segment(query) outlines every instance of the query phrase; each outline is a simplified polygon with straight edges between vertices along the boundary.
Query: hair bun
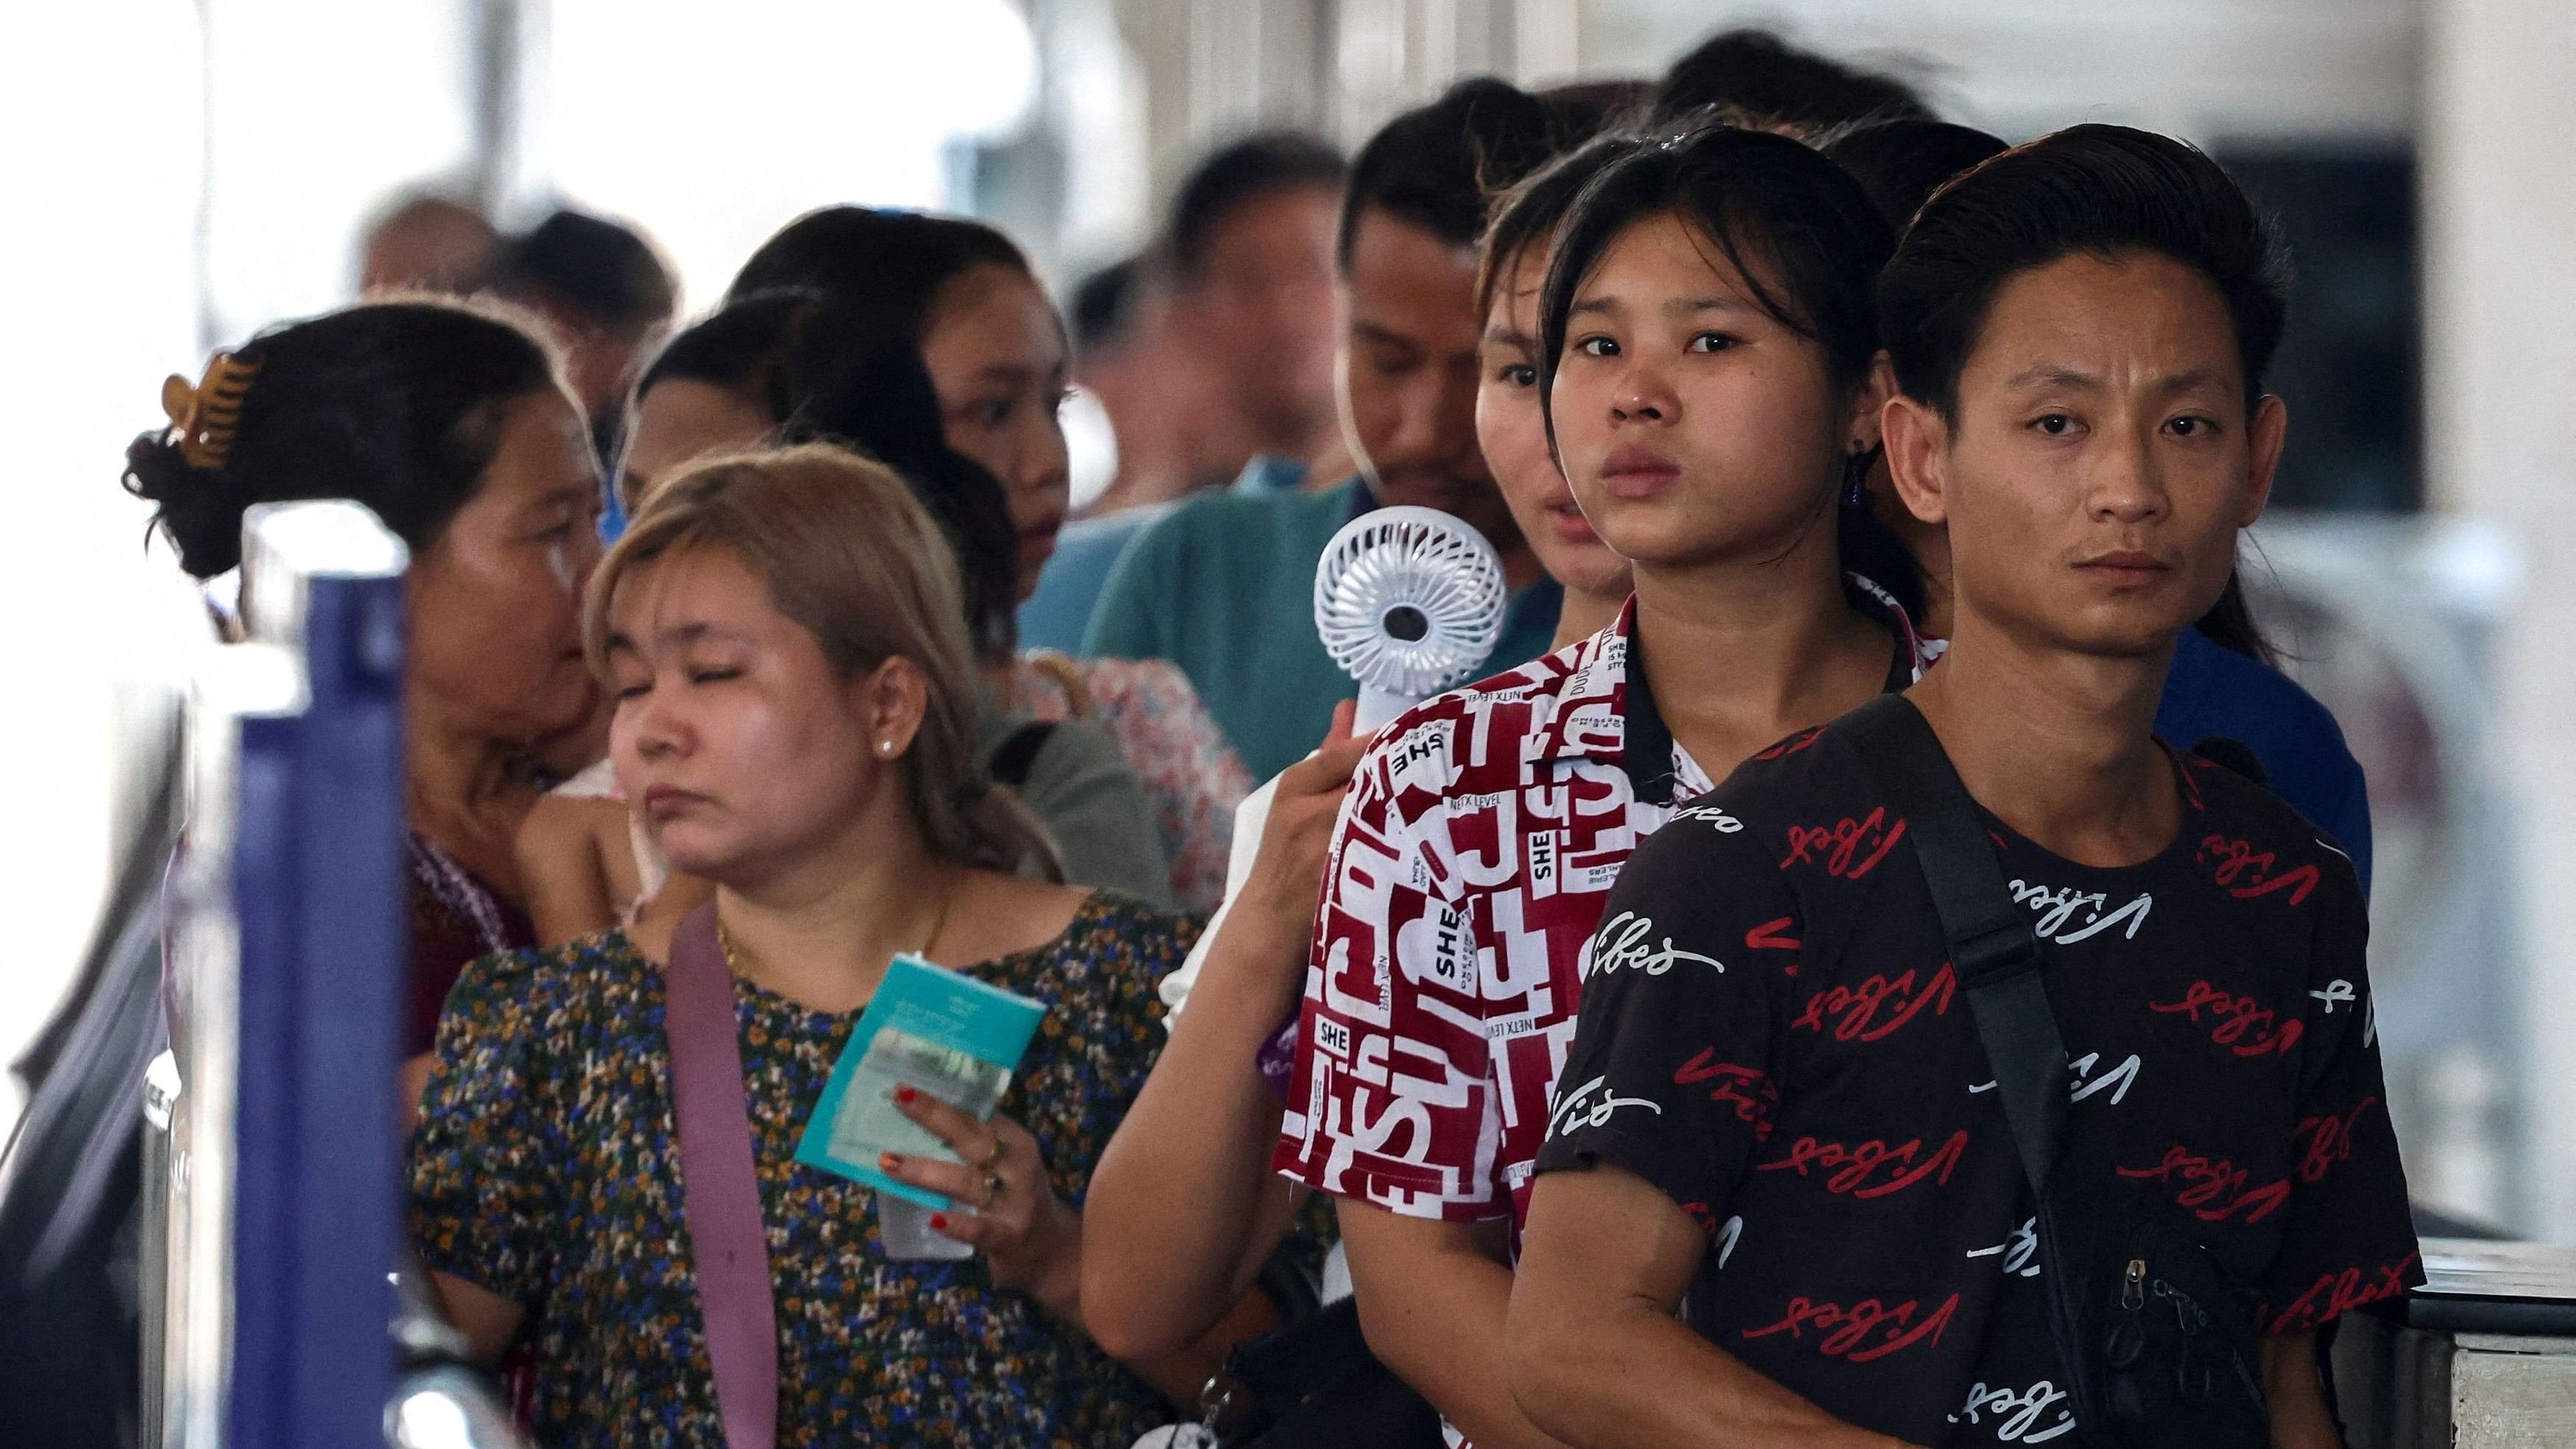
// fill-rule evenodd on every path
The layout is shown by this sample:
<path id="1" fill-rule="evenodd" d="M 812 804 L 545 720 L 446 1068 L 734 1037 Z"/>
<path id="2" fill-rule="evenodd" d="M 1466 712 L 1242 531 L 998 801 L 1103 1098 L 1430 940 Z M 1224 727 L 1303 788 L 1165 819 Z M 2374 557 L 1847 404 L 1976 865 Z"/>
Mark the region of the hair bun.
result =
<path id="1" fill-rule="evenodd" d="M 158 505 L 154 523 L 177 549 L 182 568 L 197 579 L 211 578 L 239 565 L 244 501 L 239 490 L 225 478 L 223 470 L 192 467 L 165 427 L 139 435 L 127 449 L 123 486 L 130 494 Z"/>

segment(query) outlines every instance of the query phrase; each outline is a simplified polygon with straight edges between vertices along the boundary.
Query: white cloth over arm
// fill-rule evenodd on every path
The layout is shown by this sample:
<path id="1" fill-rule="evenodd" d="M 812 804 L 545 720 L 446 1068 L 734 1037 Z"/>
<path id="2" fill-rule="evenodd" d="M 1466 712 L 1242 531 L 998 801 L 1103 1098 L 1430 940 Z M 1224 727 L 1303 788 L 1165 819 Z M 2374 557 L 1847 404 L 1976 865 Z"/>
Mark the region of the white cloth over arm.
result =
<path id="1" fill-rule="evenodd" d="M 1164 978 L 1158 989 L 1167 1010 L 1164 1020 L 1167 1030 L 1177 1018 L 1195 984 L 1209 950 L 1227 918 L 1232 903 L 1249 879 L 1279 777 L 1274 776 L 1253 790 L 1236 807 L 1229 860 L 1222 901 L 1187 956 L 1182 967 Z"/>

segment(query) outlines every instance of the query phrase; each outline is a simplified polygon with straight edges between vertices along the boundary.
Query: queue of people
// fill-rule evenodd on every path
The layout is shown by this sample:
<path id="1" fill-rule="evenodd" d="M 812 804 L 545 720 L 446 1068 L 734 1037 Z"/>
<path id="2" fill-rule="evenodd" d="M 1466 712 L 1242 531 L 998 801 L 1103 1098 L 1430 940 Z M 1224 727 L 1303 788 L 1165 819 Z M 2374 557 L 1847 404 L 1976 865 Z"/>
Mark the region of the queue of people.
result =
<path id="1" fill-rule="evenodd" d="M 354 496 L 411 546 L 406 778 L 412 858 L 409 1237 L 444 1307 L 549 1444 L 1003 1444 L 1948 1445 L 2340 1442 L 2317 1344 L 2337 1316 L 2420 1281 L 2364 967 L 2367 800 L 2331 715 L 2274 667 L 2234 570 L 2289 425 L 2262 385 L 2289 298 L 2277 238 L 2216 163 L 2169 137 L 2086 124 L 2018 146 L 1940 120 L 1899 81 L 1730 31 L 1650 85 L 1460 83 L 1341 156 L 1315 140 L 1267 134 L 1216 152 L 1181 189 L 1163 245 L 1057 307 L 1009 237 L 966 219 L 831 206 L 792 221 L 747 260 L 719 308 L 673 332 L 625 247 L 570 221 L 462 266 L 472 229 L 437 207 L 409 217 L 412 280 L 475 296 L 381 295 L 220 353 L 126 460 L 189 574 L 224 576 L 251 505 Z M 1038 1001 L 1044 1024 L 989 1116 L 904 1087 L 894 1107 L 945 1149 L 876 1166 L 948 1204 L 929 1224 L 972 1256 L 891 1254 L 888 1196 L 799 1155 L 834 1065 L 899 954 Z M 1309 616 L 1315 562 L 1343 524 L 1392 503 L 1451 513 L 1493 542 L 1511 595 L 1484 677 L 1365 734 Z M 715 1261 L 678 1065 L 690 941 L 723 963 L 757 1227 L 751 1285 Z M 1059 399 L 1094 377 L 1130 453 L 1101 513 L 1071 522 Z M 1253 858 L 1227 898 L 1235 807 L 1273 781 Z M 616 289 L 560 280 L 582 250 L 627 261 Z"/>

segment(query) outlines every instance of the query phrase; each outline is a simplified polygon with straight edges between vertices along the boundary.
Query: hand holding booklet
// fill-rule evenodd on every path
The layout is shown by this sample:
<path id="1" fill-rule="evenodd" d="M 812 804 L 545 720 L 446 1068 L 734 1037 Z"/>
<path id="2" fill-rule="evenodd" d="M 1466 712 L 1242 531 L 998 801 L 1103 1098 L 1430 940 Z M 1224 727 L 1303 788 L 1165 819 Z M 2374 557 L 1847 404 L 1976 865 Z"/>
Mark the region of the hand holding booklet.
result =
<path id="1" fill-rule="evenodd" d="M 1040 1003 L 906 954 L 897 956 L 865 1009 L 809 1121 L 796 1154 L 797 1160 L 875 1187 L 891 1253 L 897 1249 L 892 1199 L 942 1211 L 955 1206 L 945 1196 L 896 1180 L 878 1166 L 883 1153 L 953 1162 L 961 1160 L 945 1143 L 903 1114 L 893 1101 L 895 1087 L 909 1085 L 981 1120 L 993 1115 L 1045 1011 Z"/>

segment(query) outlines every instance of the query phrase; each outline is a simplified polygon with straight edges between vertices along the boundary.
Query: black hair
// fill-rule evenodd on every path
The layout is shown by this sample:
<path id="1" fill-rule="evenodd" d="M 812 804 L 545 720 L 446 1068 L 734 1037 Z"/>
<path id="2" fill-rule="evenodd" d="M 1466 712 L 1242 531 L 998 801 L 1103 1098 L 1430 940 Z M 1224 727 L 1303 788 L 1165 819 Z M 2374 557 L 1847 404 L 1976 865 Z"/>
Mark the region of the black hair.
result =
<path id="1" fill-rule="evenodd" d="M 652 246 L 640 233 L 620 223 L 570 209 L 559 209 L 503 247 L 489 284 L 504 296 L 555 304 L 584 321 L 611 333 L 632 334 L 669 322 L 677 305 L 676 284 Z"/>
<path id="2" fill-rule="evenodd" d="M 1880 280 L 1884 339 L 1900 390 L 1956 422 L 1959 380 L 1998 292 L 2011 277 L 2069 256 L 2147 252 L 2169 258 L 2206 276 L 2221 296 L 2235 333 L 2248 412 L 2256 405 L 2283 326 L 2291 277 L 2287 250 L 2277 230 L 2215 161 L 2185 141 L 2124 127 L 2086 123 L 1993 156 L 1940 188 L 1924 203 Z M 2197 627 L 2217 643 L 2264 663 L 2274 654 L 2259 633 L 2239 579 L 2231 574 L 2226 591 Z"/>
<path id="3" fill-rule="evenodd" d="M 811 211 L 786 225 L 756 250 L 727 290 L 728 304 L 764 291 L 808 289 L 868 313 L 867 324 L 918 345 L 926 329 L 930 307 L 940 284 L 979 266 L 994 265 L 1033 275 L 1025 255 L 1005 234 L 983 223 L 962 218 L 843 205 Z"/>
<path id="4" fill-rule="evenodd" d="M 1144 262 L 1132 255 L 1099 268 L 1081 279 L 1072 291 L 1068 311 L 1073 348 L 1078 358 L 1086 358 L 1120 345 L 1135 322 L 1146 283 Z"/>
<path id="5" fill-rule="evenodd" d="M 371 302 L 264 331 L 233 351 L 233 360 L 251 371 L 228 448 L 216 466 L 193 465 L 167 425 L 139 435 L 127 449 L 123 486 L 158 505 L 154 523 L 178 550 L 182 568 L 197 578 L 211 578 L 239 564 L 243 514 L 254 504 L 347 497 L 365 505 L 417 555 L 433 547 L 458 510 L 476 493 L 498 447 L 505 410 L 514 400 L 560 387 L 552 355 L 534 333 L 493 309 L 437 300 Z"/>
<path id="6" fill-rule="evenodd" d="M 1655 83 L 1640 79 L 1602 79 L 1558 84 L 1534 93 L 1550 117 L 1554 152 L 1572 150 L 1606 131 L 1645 126 L 1655 95 Z"/>
<path id="7" fill-rule="evenodd" d="M 1754 303 L 1779 322 L 1821 346 L 1836 391 L 1847 398 L 1866 383 L 1877 349 L 1878 329 L 1873 280 L 1893 247 L 1889 228 L 1855 180 L 1808 146 L 1768 132 L 1711 124 L 1676 133 L 1611 136 L 1593 144 L 1574 158 L 1590 173 L 1560 222 L 1540 303 L 1539 388 L 1552 448 L 1555 434 L 1551 395 L 1576 295 L 1619 233 L 1648 218 L 1674 214 L 1696 228 L 1739 273 Z M 1855 506 L 1840 488 L 1820 503 L 1838 509 L 1837 534 L 1844 566 L 1872 579 L 1918 617 L 1924 600 L 1919 565 L 1862 501 Z"/>
<path id="8" fill-rule="evenodd" d="M 1987 132 L 1959 124 L 1925 119 L 1904 119 L 1852 127 L 1826 139 L 1820 149 L 1858 181 L 1895 232 L 1901 235 L 1928 197 L 1951 178 L 2008 149 L 2007 143 Z"/>
<path id="9" fill-rule="evenodd" d="M 675 336 L 645 371 L 634 393 L 639 402 L 658 382 L 686 380 L 714 386 L 754 402 L 775 422 L 774 443 L 832 442 L 862 452 L 896 471 L 940 525 L 957 555 L 970 639 L 981 658 L 1007 657 L 1015 642 L 1017 538 L 1004 487 L 988 470 L 947 445 L 940 401 L 914 341 L 869 328 L 869 309 L 813 290 L 760 292 L 737 300 Z"/>
<path id="10" fill-rule="evenodd" d="M 1216 233 L 1239 208 L 1273 194 L 1306 187 L 1341 189 L 1350 169 L 1338 150 L 1319 138 L 1299 132 L 1271 131 L 1246 136 L 1214 148 L 1191 169 L 1174 194 L 1163 241 L 1174 275 L 1184 280 L 1195 276 L 1206 266 Z"/>
<path id="11" fill-rule="evenodd" d="M 1902 391 L 1955 420 L 1959 378 L 1997 293 L 2011 277 L 2075 254 L 2158 253 L 2204 274 L 2220 293 L 2234 327 L 2249 410 L 2257 398 L 2285 318 L 2289 276 L 2287 252 L 2276 230 L 2216 163 L 2187 142 L 2125 127 L 2086 123 L 1996 155 L 1946 184 L 1927 199 L 1883 275 L 1879 289 L 1886 344 Z"/>
<path id="12" fill-rule="evenodd" d="M 1854 67 L 1793 45 L 1769 28 L 1743 27 L 1714 34 L 1673 62 L 1657 88 L 1651 119 L 1669 125 L 1710 107 L 1739 113 L 1755 123 L 1774 122 L 1809 130 L 1872 120 L 1932 118 L 1931 109 L 1911 86 L 1893 77 Z"/>
<path id="13" fill-rule="evenodd" d="M 1494 198 L 1491 216 L 1481 243 L 1477 287 L 1477 312 L 1480 322 L 1491 310 L 1497 289 L 1503 285 L 1511 267 L 1533 248 L 1544 246 L 1588 181 L 1613 159 L 1627 153 L 1633 144 L 1621 136 L 1600 136 L 1546 164 Z"/>
<path id="14" fill-rule="evenodd" d="M 1480 247 L 1476 300 L 1479 320 L 1491 310 L 1495 292 L 1512 266 L 1533 247 L 1545 243 L 1587 180 L 1621 149 L 1610 134 L 1642 121 L 1651 90 L 1644 82 L 1609 80 L 1562 85 L 1536 94 L 1550 120 L 1551 157 L 1508 186 L 1493 191 Z"/>
<path id="15" fill-rule="evenodd" d="M 1347 272 L 1360 219 L 1373 208 L 1462 248 L 1474 245 L 1482 231 L 1490 195 L 1511 185 L 1547 159 L 1554 149 L 1551 114 L 1536 97 L 1488 76 L 1460 81 L 1431 103 L 1397 115 L 1370 138 L 1353 160 L 1338 229 L 1337 262 Z"/>

